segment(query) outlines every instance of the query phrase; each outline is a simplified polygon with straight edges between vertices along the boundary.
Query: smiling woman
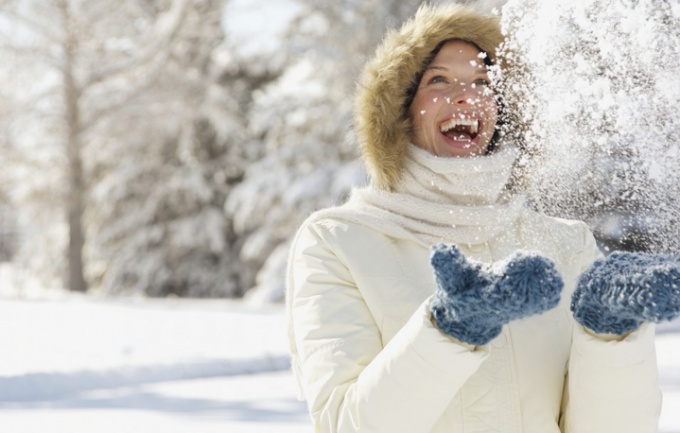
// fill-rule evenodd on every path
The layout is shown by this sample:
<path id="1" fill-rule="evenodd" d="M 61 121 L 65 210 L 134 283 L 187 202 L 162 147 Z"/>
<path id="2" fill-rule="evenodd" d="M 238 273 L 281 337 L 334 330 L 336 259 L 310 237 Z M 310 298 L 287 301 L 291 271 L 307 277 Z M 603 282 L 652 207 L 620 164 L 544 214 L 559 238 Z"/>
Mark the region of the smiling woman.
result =
<path id="1" fill-rule="evenodd" d="M 603 261 L 589 228 L 582 222 L 547 217 L 527 207 L 524 197 L 509 186 L 517 153 L 516 147 L 500 134 L 502 101 L 490 85 L 490 71 L 498 62 L 496 50 L 503 39 L 497 17 L 479 14 L 463 5 L 424 6 L 398 30 L 390 32 L 362 73 L 356 107 L 357 130 L 364 159 L 372 181 L 368 187 L 354 189 L 349 200 L 341 206 L 315 212 L 305 221 L 294 239 L 288 268 L 287 290 L 291 358 L 317 432 L 447 433 L 482 432 L 562 433 L 617 432 L 655 432 L 661 401 L 654 352 L 653 316 L 679 313 L 641 304 L 632 294 L 651 289 L 635 286 L 642 269 Z M 678 265 L 659 257 L 638 263 L 660 264 L 659 281 L 673 281 Z M 636 316 L 620 335 L 600 335 L 620 330 L 609 325 L 622 319 L 616 315 Z M 591 288 L 606 290 L 618 302 L 601 302 Z M 629 287 L 618 291 L 609 282 L 623 276 Z M 680 295 L 659 283 L 659 292 L 679 301 Z"/>

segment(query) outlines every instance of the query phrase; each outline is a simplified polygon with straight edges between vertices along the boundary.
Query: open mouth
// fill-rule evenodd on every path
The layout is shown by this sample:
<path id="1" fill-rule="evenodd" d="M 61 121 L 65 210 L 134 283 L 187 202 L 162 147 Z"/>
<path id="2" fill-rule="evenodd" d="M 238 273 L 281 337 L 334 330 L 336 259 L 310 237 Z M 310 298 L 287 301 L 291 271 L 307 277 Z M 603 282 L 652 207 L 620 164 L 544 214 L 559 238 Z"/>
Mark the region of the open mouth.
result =
<path id="1" fill-rule="evenodd" d="M 445 136 L 451 140 L 458 141 L 469 141 L 473 140 L 477 137 L 480 127 L 480 123 L 478 119 L 451 118 L 440 125 L 440 132 Z"/>

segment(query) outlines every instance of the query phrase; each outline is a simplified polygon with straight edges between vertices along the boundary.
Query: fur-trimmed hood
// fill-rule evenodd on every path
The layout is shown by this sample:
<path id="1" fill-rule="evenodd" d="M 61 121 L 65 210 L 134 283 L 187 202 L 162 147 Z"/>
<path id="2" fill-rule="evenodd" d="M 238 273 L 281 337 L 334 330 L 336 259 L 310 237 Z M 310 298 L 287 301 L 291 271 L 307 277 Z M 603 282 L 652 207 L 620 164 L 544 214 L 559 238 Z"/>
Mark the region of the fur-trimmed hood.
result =
<path id="1" fill-rule="evenodd" d="M 468 7 L 456 4 L 442 6 L 424 5 L 419 8 L 414 17 L 404 23 L 400 29 L 389 31 L 372 60 L 367 63 L 361 76 L 356 105 L 356 125 L 363 158 L 373 186 L 386 190 L 393 190 L 401 173 L 410 137 L 410 122 L 403 112 L 408 90 L 415 81 L 417 76 L 426 67 L 425 63 L 440 43 L 450 39 L 459 39 L 471 42 L 487 53 L 491 61 L 495 62 L 497 49 L 503 39 L 500 29 L 500 17 L 483 15 Z"/>

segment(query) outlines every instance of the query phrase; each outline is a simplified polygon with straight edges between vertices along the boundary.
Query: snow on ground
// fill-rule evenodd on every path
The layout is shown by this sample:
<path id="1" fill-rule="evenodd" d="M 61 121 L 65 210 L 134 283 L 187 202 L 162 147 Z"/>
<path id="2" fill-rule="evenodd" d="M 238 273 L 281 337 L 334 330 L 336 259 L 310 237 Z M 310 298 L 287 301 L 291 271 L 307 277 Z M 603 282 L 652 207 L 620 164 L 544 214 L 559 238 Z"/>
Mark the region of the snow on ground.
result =
<path id="1" fill-rule="evenodd" d="M 28 299 L 0 299 L 0 411 L 0 425 L 4 433 L 175 433 L 191 431 L 206 433 L 312 432 L 304 404 L 297 400 L 295 383 L 288 369 L 283 306 L 253 307 L 239 301 L 108 299 L 68 294 L 50 300 Z M 657 340 L 658 356 L 665 399 L 660 428 L 661 433 L 680 433 L 680 321 L 659 327 Z"/>
<path id="2" fill-rule="evenodd" d="M 175 433 L 191 431 L 243 433 L 258 432 L 302 432 L 312 430 L 304 403 L 297 400 L 294 379 L 290 373 L 285 338 L 283 310 L 281 306 L 253 307 L 234 301 L 101 299 L 66 295 L 53 300 L 0 300 L 0 426 L 1 431 L 11 433 Z"/>

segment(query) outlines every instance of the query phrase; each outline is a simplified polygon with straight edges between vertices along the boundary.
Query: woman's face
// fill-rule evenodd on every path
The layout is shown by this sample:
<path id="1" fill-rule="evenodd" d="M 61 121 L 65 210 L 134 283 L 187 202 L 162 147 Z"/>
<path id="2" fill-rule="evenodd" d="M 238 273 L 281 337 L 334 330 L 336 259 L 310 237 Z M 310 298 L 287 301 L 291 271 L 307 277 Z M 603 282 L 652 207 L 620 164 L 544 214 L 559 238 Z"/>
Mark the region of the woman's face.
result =
<path id="1" fill-rule="evenodd" d="M 474 44 L 458 40 L 454 40 L 446 43 L 427 67 L 418 86 L 414 99 L 408 111 L 413 123 L 413 143 L 437 156 L 446 157 L 465 157 L 485 154 L 488 145 L 494 133 L 499 110 L 495 97 L 489 86 L 490 82 L 483 56 Z"/>

